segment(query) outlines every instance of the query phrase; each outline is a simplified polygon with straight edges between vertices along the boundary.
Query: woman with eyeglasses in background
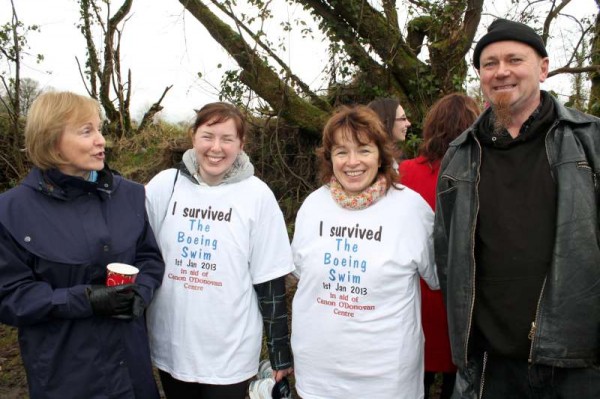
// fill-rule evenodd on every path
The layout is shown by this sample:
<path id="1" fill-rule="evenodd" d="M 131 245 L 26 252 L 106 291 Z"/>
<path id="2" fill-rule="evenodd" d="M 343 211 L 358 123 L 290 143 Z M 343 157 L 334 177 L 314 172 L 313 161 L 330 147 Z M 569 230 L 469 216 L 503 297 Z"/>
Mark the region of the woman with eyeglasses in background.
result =
<path id="1" fill-rule="evenodd" d="M 420 195 L 399 185 L 397 171 L 393 168 L 392 145 L 375 112 L 366 106 L 339 108 L 324 126 L 322 145 L 318 152 L 321 164 L 320 171 L 322 186 L 307 197 L 297 214 L 292 248 L 298 284 L 293 302 L 292 347 L 295 363 L 296 390 L 303 399 L 327 398 L 332 399 L 364 398 L 393 399 L 414 399 L 423 397 L 423 337 L 421 323 L 419 277 L 423 277 L 434 290 L 438 285 L 434 263 L 432 242 L 433 212 Z"/>
<path id="2" fill-rule="evenodd" d="M 406 140 L 407 129 L 411 127 L 411 123 L 407 117 L 405 112 L 399 101 L 393 98 L 379 98 L 372 101 L 368 104 L 368 107 L 375 111 L 384 126 L 385 130 L 392 141 L 394 145 L 394 158 L 396 162 L 394 167 L 397 171 L 398 164 L 404 157 L 400 148 L 400 144 Z"/>

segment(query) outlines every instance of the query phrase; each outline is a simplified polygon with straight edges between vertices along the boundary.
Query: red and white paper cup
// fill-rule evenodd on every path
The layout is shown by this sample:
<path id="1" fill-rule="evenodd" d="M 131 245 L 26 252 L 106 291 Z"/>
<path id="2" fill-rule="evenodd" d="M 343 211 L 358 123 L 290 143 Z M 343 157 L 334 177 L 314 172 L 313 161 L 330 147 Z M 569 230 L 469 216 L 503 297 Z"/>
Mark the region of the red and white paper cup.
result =
<path id="1" fill-rule="evenodd" d="M 115 286 L 129 284 L 134 283 L 134 282 L 139 271 L 137 267 L 127 264 L 121 263 L 111 263 L 107 265 L 107 273 L 106 286 Z"/>

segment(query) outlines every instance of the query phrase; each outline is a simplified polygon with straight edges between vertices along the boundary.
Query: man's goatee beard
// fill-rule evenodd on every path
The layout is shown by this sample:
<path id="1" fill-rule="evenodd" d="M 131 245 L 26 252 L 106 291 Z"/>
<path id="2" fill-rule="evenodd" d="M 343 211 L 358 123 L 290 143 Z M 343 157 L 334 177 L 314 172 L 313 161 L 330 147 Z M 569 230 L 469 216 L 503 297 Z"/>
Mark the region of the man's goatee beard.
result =
<path id="1" fill-rule="evenodd" d="M 508 129 L 512 118 L 510 105 L 511 95 L 510 93 L 499 93 L 495 99 L 495 101 L 492 105 L 492 110 L 494 114 L 494 134 L 497 135 Z"/>

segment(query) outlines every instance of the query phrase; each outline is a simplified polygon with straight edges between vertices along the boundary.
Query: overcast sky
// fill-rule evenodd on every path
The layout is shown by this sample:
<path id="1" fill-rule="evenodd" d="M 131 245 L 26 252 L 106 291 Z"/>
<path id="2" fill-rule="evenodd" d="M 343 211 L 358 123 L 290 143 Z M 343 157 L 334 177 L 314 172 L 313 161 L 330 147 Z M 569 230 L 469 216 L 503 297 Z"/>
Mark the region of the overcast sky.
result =
<path id="1" fill-rule="evenodd" d="M 193 115 L 193 109 L 218 99 L 218 88 L 223 70 L 236 68 L 235 62 L 230 59 L 227 54 L 208 34 L 202 25 L 184 10 L 177 0 L 134 0 L 130 17 L 125 26 L 121 53 L 123 73 L 130 67 L 132 71 L 132 113 L 135 118 L 140 118 L 144 111 L 159 98 L 166 86 L 174 85 L 161 104 L 165 107 L 162 116 L 171 121 L 188 121 Z M 15 0 L 18 16 L 25 25 L 39 24 L 42 32 L 28 35 L 28 43 L 32 53 L 42 53 L 45 58 L 42 64 L 35 64 L 32 58 L 27 58 L 22 69 L 22 76 L 38 80 L 42 88 L 50 86 L 60 90 L 71 90 L 82 94 L 86 94 L 75 59 L 85 62 L 85 43 L 75 24 L 80 21 L 77 0 Z M 302 79 L 312 85 L 322 82 L 320 71 L 327 61 L 326 51 L 318 43 L 291 38 L 282 57 Z M 283 1 L 276 9 L 279 17 L 291 21 L 302 12 L 298 6 L 289 6 Z M 575 0 L 565 11 L 591 12 L 595 6 L 594 0 Z M 8 22 L 10 15 L 10 0 L 0 0 L 0 23 Z M 569 86 L 554 79 L 543 85 L 547 89 Z M 551 68 L 559 67 L 559 62 L 551 57 Z M 198 79 L 198 72 L 202 73 L 203 79 Z M 272 25 L 277 26 L 279 22 L 273 21 Z"/>
<path id="2" fill-rule="evenodd" d="M 121 54 L 122 71 L 126 75 L 126 68 L 132 69 L 132 115 L 138 119 L 148 107 L 157 100 L 167 86 L 174 85 L 163 101 L 163 116 L 170 121 L 188 120 L 194 115 L 193 111 L 206 103 L 218 100 L 218 87 L 223 71 L 238 67 L 225 51 L 208 34 L 203 26 L 187 12 L 183 8 L 177 0 L 135 0 L 123 34 Z M 41 87 L 53 87 L 60 90 L 70 90 L 86 95 L 85 88 L 80 77 L 75 57 L 83 64 L 85 60 L 85 41 L 75 25 L 79 22 L 79 10 L 76 0 L 15 0 L 18 17 L 25 25 L 40 24 L 41 33 L 32 33 L 27 36 L 31 53 L 42 53 L 46 59 L 40 64 L 36 64 L 33 57 L 26 58 L 22 71 L 22 76 L 32 78 L 40 82 Z M 305 65 L 303 78 L 310 82 L 318 78 L 318 67 L 324 63 L 313 54 L 310 65 Z M 300 45 L 289 47 L 286 60 L 293 62 L 310 50 Z M 10 15 L 10 0 L 0 0 L 0 23 L 7 22 Z M 199 71 L 203 79 L 198 78 Z"/>
<path id="3" fill-rule="evenodd" d="M 193 48 L 200 45 L 200 38 L 206 36 L 202 27 L 190 18 L 184 18 L 183 9 L 177 1 L 133 1 L 131 17 L 125 27 L 121 52 L 122 66 L 132 68 L 132 114 L 137 116 L 152 103 L 157 100 L 166 86 L 174 85 L 162 103 L 169 119 L 187 119 L 191 114 L 191 109 L 198 106 L 194 102 L 212 101 L 207 94 L 198 92 L 196 75 L 200 70 L 210 74 L 213 59 L 220 58 L 226 63 L 227 57 L 210 41 L 202 39 L 203 45 L 210 51 L 187 51 L 186 46 Z M 42 32 L 28 34 L 28 43 L 32 52 L 44 54 L 45 60 L 40 64 L 35 64 L 32 58 L 27 58 L 21 75 L 38 80 L 42 87 L 52 86 L 57 89 L 86 93 L 76 62 L 76 57 L 85 64 L 85 43 L 76 26 L 79 20 L 78 6 L 76 0 L 16 0 L 15 4 L 19 18 L 27 25 L 39 24 Z M 5 7 L 10 1 L 0 0 Z M 1 11 L 3 20 L 8 15 Z M 211 62 L 205 62 L 209 53 Z M 186 37 L 191 41 L 186 44 Z"/>

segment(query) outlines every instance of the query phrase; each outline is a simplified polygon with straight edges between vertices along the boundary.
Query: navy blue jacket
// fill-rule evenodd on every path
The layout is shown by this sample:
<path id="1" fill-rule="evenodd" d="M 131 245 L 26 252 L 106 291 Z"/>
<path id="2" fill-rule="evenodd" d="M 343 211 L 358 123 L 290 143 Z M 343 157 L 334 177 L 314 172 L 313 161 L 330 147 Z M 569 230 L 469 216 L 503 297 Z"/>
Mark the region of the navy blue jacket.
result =
<path id="1" fill-rule="evenodd" d="M 162 282 L 164 264 L 146 216 L 143 186 L 113 175 L 107 168 L 99 173 L 97 184 L 64 175 L 55 170 L 45 173 L 34 167 L 21 185 L 0 195 L 0 322 L 18 327 L 21 353 L 27 374 L 31 399 L 69 398 L 104 399 L 157 399 L 159 395 L 153 376 L 144 317 L 132 321 L 94 316 L 85 289 L 94 284 L 104 285 L 107 264 L 115 261 L 136 265 L 141 270 L 136 282 L 147 305 Z"/>

